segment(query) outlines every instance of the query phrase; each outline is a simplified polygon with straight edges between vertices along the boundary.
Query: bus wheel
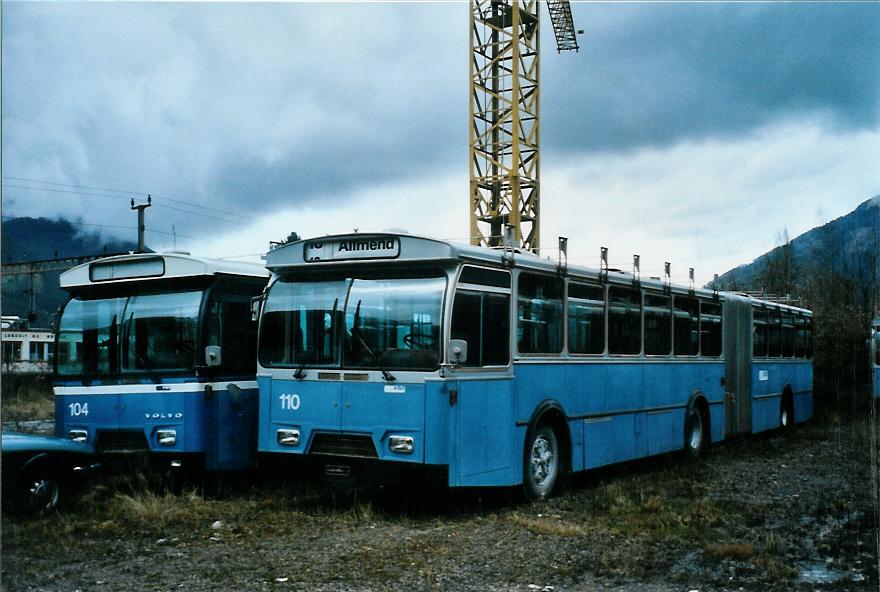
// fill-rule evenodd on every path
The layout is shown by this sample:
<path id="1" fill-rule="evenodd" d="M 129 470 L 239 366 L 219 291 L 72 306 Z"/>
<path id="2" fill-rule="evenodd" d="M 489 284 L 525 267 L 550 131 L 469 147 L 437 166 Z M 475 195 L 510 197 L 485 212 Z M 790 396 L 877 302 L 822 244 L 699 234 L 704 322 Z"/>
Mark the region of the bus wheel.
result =
<path id="1" fill-rule="evenodd" d="M 703 414 L 698 406 L 694 405 L 690 410 L 686 419 L 685 432 L 685 441 L 686 451 L 689 458 L 694 459 L 698 458 L 703 452 L 706 446 L 706 428 Z"/>
<path id="2" fill-rule="evenodd" d="M 789 398 L 784 398 L 781 406 L 780 415 L 780 427 L 783 431 L 789 429 L 793 423 L 793 415 L 791 402 Z"/>
<path id="3" fill-rule="evenodd" d="M 525 493 L 529 499 L 536 500 L 545 499 L 553 490 L 560 474 L 560 453 L 558 439 L 553 429 L 544 423 L 536 428 L 527 442 L 525 451 L 524 484 Z"/>

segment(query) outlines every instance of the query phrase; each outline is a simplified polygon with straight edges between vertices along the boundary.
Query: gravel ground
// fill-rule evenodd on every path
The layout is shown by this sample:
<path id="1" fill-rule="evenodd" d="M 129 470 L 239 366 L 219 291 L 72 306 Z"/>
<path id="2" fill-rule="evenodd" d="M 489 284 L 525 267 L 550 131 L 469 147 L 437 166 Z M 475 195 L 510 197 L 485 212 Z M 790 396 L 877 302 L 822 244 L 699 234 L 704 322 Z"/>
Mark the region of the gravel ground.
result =
<path id="1" fill-rule="evenodd" d="M 43 520 L 2 519 L 2 585 L 4 590 L 327 590 L 482 590 L 555 591 L 870 590 L 878 590 L 878 518 L 872 454 L 876 422 L 871 418 L 842 424 L 819 420 L 791 431 L 745 438 L 712 448 L 704 459 L 688 464 L 676 456 L 651 459 L 576 476 L 567 491 L 544 503 L 528 504 L 511 491 L 379 490 L 339 493 L 315 483 L 287 483 L 265 476 L 252 482 L 163 494 L 135 479 L 107 479 L 91 487 L 71 506 Z"/>

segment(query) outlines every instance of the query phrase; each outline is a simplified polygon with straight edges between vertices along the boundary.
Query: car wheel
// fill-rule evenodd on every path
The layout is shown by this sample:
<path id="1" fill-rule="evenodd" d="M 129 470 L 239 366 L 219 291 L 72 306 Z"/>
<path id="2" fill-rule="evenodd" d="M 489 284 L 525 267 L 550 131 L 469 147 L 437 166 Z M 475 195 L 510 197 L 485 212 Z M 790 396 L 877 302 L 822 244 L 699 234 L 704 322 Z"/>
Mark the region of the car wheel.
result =
<path id="1" fill-rule="evenodd" d="M 703 454 L 706 444 L 706 428 L 703 414 L 696 405 L 690 410 L 686 419 L 685 432 L 685 445 L 688 458 L 695 459 Z"/>
<path id="2" fill-rule="evenodd" d="M 560 471 L 560 453 L 557 435 L 551 427 L 545 424 L 541 424 L 534 431 L 526 443 L 524 454 L 524 489 L 528 498 L 534 500 L 544 499 L 551 494 L 558 480 Z"/>
<path id="3" fill-rule="evenodd" d="M 60 488 L 57 478 L 45 467 L 30 471 L 24 476 L 21 482 L 20 492 L 23 508 L 27 513 L 40 516 L 46 515 L 57 508 L 60 498 Z"/>

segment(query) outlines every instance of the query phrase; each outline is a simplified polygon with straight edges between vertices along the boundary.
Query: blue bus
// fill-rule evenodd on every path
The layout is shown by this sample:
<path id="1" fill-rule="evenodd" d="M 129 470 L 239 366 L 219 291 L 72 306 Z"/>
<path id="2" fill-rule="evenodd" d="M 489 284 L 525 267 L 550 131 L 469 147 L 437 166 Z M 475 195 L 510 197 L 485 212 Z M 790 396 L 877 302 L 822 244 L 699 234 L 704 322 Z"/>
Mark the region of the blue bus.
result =
<path id="1" fill-rule="evenodd" d="M 256 446 L 257 393 L 255 378 L 256 323 L 251 320 L 251 300 L 265 289 L 269 274 L 262 265 L 205 259 L 178 253 L 155 254 L 147 253 L 102 258 L 70 269 L 60 276 L 61 287 L 71 294 L 57 321 L 54 375 L 56 436 L 92 443 L 100 454 L 153 453 L 152 459 L 175 466 L 186 464 L 211 470 L 240 470 L 249 468 L 254 461 Z"/>
<path id="2" fill-rule="evenodd" d="M 880 315 L 871 322 L 871 335 L 869 345 L 871 360 L 871 378 L 873 386 L 873 393 L 874 397 L 880 397 Z"/>
<path id="3" fill-rule="evenodd" d="M 569 266 L 510 249 L 486 249 L 404 234 L 383 233 L 330 236 L 286 244 L 268 252 L 265 259 L 272 276 L 260 313 L 257 380 L 260 392 L 258 447 L 260 452 L 301 455 L 319 463 L 327 476 L 348 476 L 364 468 L 415 466 L 438 469 L 451 487 L 522 485 L 530 498 L 547 497 L 563 474 L 677 450 L 696 456 L 709 444 L 735 435 L 786 427 L 812 417 L 811 312 L 738 294 L 683 287 L 614 270 Z"/>

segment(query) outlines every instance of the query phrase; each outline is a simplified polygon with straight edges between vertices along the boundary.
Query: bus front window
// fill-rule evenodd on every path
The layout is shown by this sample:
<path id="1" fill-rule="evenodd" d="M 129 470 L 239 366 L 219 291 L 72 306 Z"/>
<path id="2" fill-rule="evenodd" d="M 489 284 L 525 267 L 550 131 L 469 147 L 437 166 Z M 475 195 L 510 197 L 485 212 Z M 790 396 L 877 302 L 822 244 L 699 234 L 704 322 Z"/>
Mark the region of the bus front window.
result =
<path id="1" fill-rule="evenodd" d="M 139 295 L 131 297 L 125 310 L 125 333 L 123 339 L 122 369 L 125 373 L 150 371 L 189 370 L 195 366 L 196 332 L 202 296 L 201 290 L 191 292 Z"/>
<path id="2" fill-rule="evenodd" d="M 118 372 L 118 333 L 126 298 L 116 298 L 89 300 L 74 298 L 67 303 L 60 319 L 58 333 L 58 363 L 57 368 L 59 375 L 76 376 L 80 375 L 103 376 Z"/>
<path id="3" fill-rule="evenodd" d="M 415 279 L 365 280 L 357 279 L 353 281 L 346 310 L 346 325 L 344 359 L 345 367 L 360 368 L 418 370 L 432 369 L 438 367 L 440 352 L 440 317 L 446 278 L 419 278 Z"/>
<path id="4" fill-rule="evenodd" d="M 316 366 L 392 370 L 431 370 L 439 365 L 441 341 L 440 336 L 442 302 L 447 280 L 442 277 L 427 278 L 313 281 L 300 282 L 280 280 L 270 289 L 264 308 L 260 327 L 259 358 L 264 366 L 285 367 Z"/>
<path id="5" fill-rule="evenodd" d="M 338 364 L 338 341 L 336 337 L 350 280 L 313 282 L 296 282 L 280 280 L 270 288 L 264 308 L 260 331 L 259 356 L 261 363 L 266 366 L 296 366 L 307 365 L 325 366 Z"/>

